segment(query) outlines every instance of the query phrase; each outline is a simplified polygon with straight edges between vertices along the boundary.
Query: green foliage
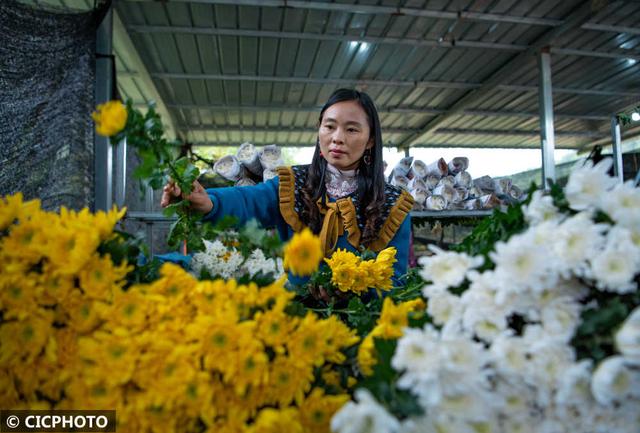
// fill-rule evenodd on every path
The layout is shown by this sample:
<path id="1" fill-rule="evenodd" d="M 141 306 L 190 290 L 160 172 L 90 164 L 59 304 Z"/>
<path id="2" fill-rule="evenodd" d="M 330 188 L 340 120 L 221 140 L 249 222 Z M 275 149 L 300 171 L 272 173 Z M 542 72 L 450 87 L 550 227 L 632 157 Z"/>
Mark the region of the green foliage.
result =
<path id="1" fill-rule="evenodd" d="M 581 322 L 571 343 L 576 350 L 578 360 L 588 358 L 598 362 L 609 356 L 615 354 L 614 337 L 621 324 L 636 307 L 640 305 L 640 290 L 614 297 L 609 293 L 600 291 L 596 289 L 592 289 L 588 297 L 584 302 L 588 307 L 584 309 L 581 315 Z M 636 283 L 640 283 L 640 278 L 636 278 Z"/>
<path id="2" fill-rule="evenodd" d="M 505 241 L 515 234 L 521 232 L 527 227 L 522 209 L 522 204 L 516 204 L 508 207 L 505 212 L 496 208 L 491 216 L 482 220 L 474 229 L 470 235 L 461 243 L 453 248 L 453 250 L 466 253 L 473 256 L 482 255 L 485 259 L 485 265 L 479 269 L 484 270 L 495 267 L 489 258 L 489 253 L 494 250 L 496 242 L 501 241 Z"/>
<path id="3" fill-rule="evenodd" d="M 114 145 L 126 139 L 127 145 L 135 149 L 140 161 L 134 172 L 134 176 L 140 180 L 141 193 L 148 186 L 154 189 L 159 189 L 171 179 L 175 182 L 185 196 L 191 193 L 193 184 L 200 174 L 198 168 L 186 157 L 176 158 L 180 144 L 178 141 L 169 141 L 164 138 L 164 128 L 160 117 L 152 103 L 144 115 L 133 107 L 132 101 L 128 100 L 126 104 L 128 116 L 125 128 L 117 134 L 111 137 L 111 141 Z M 177 217 L 176 221 L 171 225 L 168 241 L 169 247 L 177 249 L 184 240 L 189 251 L 200 251 L 204 249 L 203 239 L 207 230 L 206 225 L 201 223 L 202 215 L 192 210 L 188 200 L 183 199 L 165 209 L 164 214 L 169 217 Z"/>
<path id="4" fill-rule="evenodd" d="M 377 362 L 373 369 L 373 374 L 361 381 L 359 385 L 369 390 L 380 403 L 387 407 L 388 410 L 400 419 L 423 414 L 423 410 L 419 405 L 416 398 L 407 391 L 398 389 L 395 385 L 400 375 L 391 365 L 391 361 L 397 345 L 397 340 L 390 340 L 374 338 L 374 344 Z"/>
<path id="5" fill-rule="evenodd" d="M 640 105 L 635 107 L 628 112 L 621 112 L 616 115 L 618 122 L 623 126 L 625 126 L 632 123 L 633 121 L 631 117 L 631 113 L 636 112 L 640 113 Z"/>
<path id="6" fill-rule="evenodd" d="M 349 326 L 357 331 L 358 335 L 363 336 L 367 335 L 374 327 L 379 316 L 382 306 L 382 300 L 379 298 L 375 298 L 366 303 L 364 303 L 360 297 L 353 297 L 348 304 L 344 319 Z"/>
<path id="7" fill-rule="evenodd" d="M 121 265 L 125 261 L 130 264 L 134 265 L 132 270 L 127 274 L 126 278 L 125 289 L 135 284 L 145 283 L 149 283 L 155 280 L 159 277 L 158 271 L 161 263 L 157 260 L 143 263 L 140 261 L 142 257 L 149 257 L 148 248 L 142 236 L 135 236 L 125 232 L 114 230 L 114 235 L 108 240 L 102 242 L 97 251 L 103 256 L 108 254 L 111 258 L 115 265 Z"/>

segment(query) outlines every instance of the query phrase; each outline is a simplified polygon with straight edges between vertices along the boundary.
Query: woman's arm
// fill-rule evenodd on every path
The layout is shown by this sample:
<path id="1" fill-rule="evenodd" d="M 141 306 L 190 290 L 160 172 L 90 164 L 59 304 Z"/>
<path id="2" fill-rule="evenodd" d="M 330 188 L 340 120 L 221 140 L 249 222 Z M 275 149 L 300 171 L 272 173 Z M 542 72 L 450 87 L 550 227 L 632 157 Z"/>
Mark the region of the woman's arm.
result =
<path id="1" fill-rule="evenodd" d="M 239 225 L 243 225 L 251 219 L 256 219 L 264 227 L 275 227 L 281 224 L 282 218 L 280 217 L 278 187 L 278 176 L 265 182 L 253 186 L 231 187 L 208 189 L 206 191 L 213 205 L 212 210 L 204 215 L 204 220 L 213 222 L 224 216 L 233 216 L 239 219 Z"/>

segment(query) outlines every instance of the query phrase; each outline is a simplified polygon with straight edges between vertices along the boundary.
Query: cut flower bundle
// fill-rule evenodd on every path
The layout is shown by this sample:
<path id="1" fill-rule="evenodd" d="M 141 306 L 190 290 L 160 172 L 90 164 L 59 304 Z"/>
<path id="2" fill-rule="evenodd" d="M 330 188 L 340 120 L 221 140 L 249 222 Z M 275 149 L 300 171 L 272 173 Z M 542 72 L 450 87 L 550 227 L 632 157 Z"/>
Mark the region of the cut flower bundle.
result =
<path id="1" fill-rule="evenodd" d="M 412 393 L 422 413 L 399 417 L 378 401 L 365 388 L 356 392 L 357 402 L 348 403 L 334 418 L 332 425 L 336 432 L 613 432 L 628 433 L 640 431 L 640 296 L 638 288 L 640 269 L 640 191 L 630 183 L 618 184 L 606 174 L 611 165 L 609 160 L 594 166 L 588 163 L 571 174 L 564 192 L 555 187 L 550 196 L 537 191 L 522 211 L 528 227 L 497 242 L 486 257 L 434 249 L 434 256 L 421 258 L 424 296 L 431 322 L 419 328 L 406 328 L 389 362 L 397 375 L 395 387 Z"/>

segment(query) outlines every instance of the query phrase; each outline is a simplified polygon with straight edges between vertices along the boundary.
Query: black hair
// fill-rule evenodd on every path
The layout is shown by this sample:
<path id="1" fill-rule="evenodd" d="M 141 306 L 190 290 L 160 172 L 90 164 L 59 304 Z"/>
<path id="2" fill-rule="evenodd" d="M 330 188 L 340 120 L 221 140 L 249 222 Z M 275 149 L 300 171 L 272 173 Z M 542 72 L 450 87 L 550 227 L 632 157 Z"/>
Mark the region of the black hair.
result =
<path id="1" fill-rule="evenodd" d="M 373 139 L 373 146 L 365 151 L 357 169 L 357 197 L 364 216 L 364 228 L 361 239 L 361 243 L 366 246 L 377 239 L 380 225 L 382 206 L 385 200 L 385 185 L 382 149 L 383 145 L 381 131 L 381 127 L 377 110 L 372 100 L 366 93 L 351 89 L 338 89 L 332 93 L 320 112 L 319 123 L 321 123 L 325 111 L 334 104 L 345 101 L 357 101 L 367 115 L 370 131 L 370 139 Z M 320 232 L 322 225 L 322 217 L 315 202 L 326 195 L 325 177 L 327 162 L 325 158 L 321 156 L 319 142 L 318 140 L 302 193 L 303 208 L 301 214 L 301 218 L 311 229 L 316 234 Z M 371 160 L 369 164 L 364 163 L 363 159 L 365 155 L 369 155 Z"/>

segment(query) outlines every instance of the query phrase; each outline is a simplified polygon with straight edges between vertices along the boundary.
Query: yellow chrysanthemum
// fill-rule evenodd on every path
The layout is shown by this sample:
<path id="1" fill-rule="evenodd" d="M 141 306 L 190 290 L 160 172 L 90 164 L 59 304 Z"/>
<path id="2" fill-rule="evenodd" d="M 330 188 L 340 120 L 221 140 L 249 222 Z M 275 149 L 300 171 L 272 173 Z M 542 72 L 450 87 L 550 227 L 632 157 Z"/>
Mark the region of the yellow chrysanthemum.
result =
<path id="1" fill-rule="evenodd" d="M 306 227 L 304 230 L 294 235 L 284 248 L 284 260 L 283 265 L 286 270 L 290 270 L 293 275 L 302 276 L 308 276 L 318 269 L 319 264 L 323 257 L 323 253 L 320 239 L 316 236 Z"/>
<path id="2" fill-rule="evenodd" d="M 126 125 L 128 114 L 126 108 L 122 102 L 115 100 L 113 100 L 97 106 L 97 111 L 92 112 L 92 117 L 96 124 L 96 132 L 100 135 L 109 137 L 114 135 L 121 131 Z"/>
<path id="3" fill-rule="evenodd" d="M 34 200 L 26 202 L 23 202 L 23 196 L 21 192 L 1 198 L 0 199 L 0 230 L 4 230 L 6 229 L 17 220 L 21 220 L 26 216 L 34 215 L 40 211 L 40 200 Z"/>
<path id="4" fill-rule="evenodd" d="M 408 324 L 408 316 L 410 312 L 424 310 L 425 306 L 424 302 L 420 298 L 395 305 L 390 298 L 385 298 L 382 309 L 380 318 L 371 334 L 387 339 L 400 338 L 403 334 L 403 330 Z"/>
<path id="5" fill-rule="evenodd" d="M 135 286 L 124 292 L 119 288 L 114 289 L 113 294 L 113 303 L 109 304 L 97 304 L 98 313 L 103 317 L 108 318 L 111 325 L 124 327 L 130 330 L 140 331 L 149 325 L 148 319 L 153 313 L 153 304 L 148 296 L 144 295 L 139 286 Z"/>
<path id="6" fill-rule="evenodd" d="M 57 304 L 57 315 L 70 327 L 80 334 L 88 333 L 94 330 L 100 324 L 101 318 L 99 312 L 99 308 L 96 308 L 96 301 L 85 297 L 78 289 L 74 289 L 68 296 L 63 303 Z"/>
<path id="7" fill-rule="evenodd" d="M 362 374 L 365 376 L 370 376 L 373 372 L 373 367 L 376 363 L 375 348 L 374 344 L 373 335 L 369 333 L 362 342 L 358 349 L 357 357 L 358 361 L 358 365 Z"/>
<path id="8" fill-rule="evenodd" d="M 353 280 L 352 284 L 351 289 L 354 293 L 360 294 L 366 292 L 369 287 L 370 287 L 372 282 L 369 275 L 368 275 L 366 267 L 362 267 L 363 263 L 362 261 L 356 269 L 353 274 Z"/>
<path id="9" fill-rule="evenodd" d="M 81 337 L 78 341 L 78 356 L 84 361 L 83 372 L 86 379 L 89 383 L 97 383 L 101 381 L 110 386 L 122 385 L 129 381 L 132 377 L 138 352 L 134 339 L 122 332 L 115 334 L 97 330 L 91 337 Z"/>
<path id="10" fill-rule="evenodd" d="M 300 404 L 300 418 L 305 432 L 310 433 L 324 433 L 329 431 L 330 423 L 331 419 L 337 410 L 341 408 L 350 398 L 348 394 L 334 395 L 325 395 L 321 389 L 315 388 L 305 400 Z"/>
<path id="11" fill-rule="evenodd" d="M 80 374 L 76 374 L 70 378 L 70 382 L 65 388 L 65 393 L 67 397 L 55 408 L 60 409 L 66 409 L 71 410 L 79 408 L 90 410 L 102 410 L 106 407 L 113 408 L 122 407 L 124 399 L 124 388 L 117 386 L 111 386 L 102 381 L 98 382 L 87 382 L 86 378 Z"/>
<path id="12" fill-rule="evenodd" d="M 298 410 L 291 408 L 280 409 L 280 410 L 268 408 L 263 410 L 258 414 L 255 423 L 246 431 L 252 433 L 280 433 L 284 432 L 291 433 L 303 433 L 303 428 L 300 422 L 300 414 Z"/>
<path id="13" fill-rule="evenodd" d="M 31 264 L 38 263 L 42 257 L 41 247 L 43 240 L 42 226 L 42 222 L 33 220 L 25 220 L 11 227 L 9 234 L 0 240 L 0 247 L 7 255 L 16 260 L 22 261 Z"/>
<path id="14" fill-rule="evenodd" d="M 113 296 L 114 291 L 122 287 L 124 277 L 133 269 L 125 261 L 119 266 L 115 265 L 108 254 L 102 257 L 95 254 L 80 272 L 79 275 L 80 286 L 86 295 L 91 298 L 101 300 L 111 300 Z"/>
<path id="15" fill-rule="evenodd" d="M 52 317 L 40 317 L 33 315 L 24 320 L 5 322 L 0 325 L 0 340 L 2 349 L 0 352 L 0 368 L 14 366 L 17 364 L 22 364 L 27 365 L 40 355 L 49 338 L 53 334 L 52 321 Z"/>
<path id="16" fill-rule="evenodd" d="M 322 339 L 318 339 L 319 322 L 317 318 L 313 313 L 309 312 L 299 323 L 298 327 L 290 336 L 287 342 L 287 348 L 290 356 L 302 365 L 314 365 L 319 366 L 324 362 L 323 355 L 326 350 L 326 342 Z"/>
<path id="17" fill-rule="evenodd" d="M 338 364 L 344 362 L 346 358 L 341 350 L 349 347 L 355 344 L 360 340 L 355 330 L 351 329 L 337 318 L 338 317 L 333 315 L 318 323 L 318 333 L 324 340 L 324 350 L 323 355 L 326 360 Z"/>
<path id="18" fill-rule="evenodd" d="M 347 292 L 351 290 L 354 285 L 356 277 L 358 270 L 357 265 L 349 264 L 341 264 L 343 265 L 338 265 L 332 268 L 332 277 L 331 282 L 342 292 Z"/>
<path id="19" fill-rule="evenodd" d="M 243 395 L 248 387 L 257 387 L 266 383 L 268 379 L 268 356 L 264 350 L 264 347 L 258 341 L 254 341 L 249 344 L 245 344 L 239 349 L 235 368 L 229 370 L 226 374 L 225 380 L 233 386 L 237 395 Z"/>
<path id="20" fill-rule="evenodd" d="M 397 250 L 392 246 L 381 251 L 378 255 L 375 261 L 377 271 L 372 274 L 375 278 L 374 287 L 383 290 L 388 290 L 392 288 L 392 283 L 391 279 L 394 274 L 394 270 L 393 266 L 396 261 L 396 254 Z"/>
<path id="21" fill-rule="evenodd" d="M 269 364 L 269 380 L 266 389 L 265 401 L 273 404 L 277 403 L 281 406 L 285 406 L 289 404 L 294 400 L 301 401 L 305 393 L 309 391 L 314 380 L 313 369 L 312 365 L 302 365 L 290 356 L 282 355 L 277 355 L 275 359 Z"/>
<path id="22" fill-rule="evenodd" d="M 256 313 L 255 318 L 257 325 L 257 338 L 261 340 L 265 345 L 269 346 L 275 351 L 279 353 L 284 351 L 284 346 L 292 330 L 298 325 L 298 318 L 293 318 L 284 313 L 282 310 L 268 310 L 270 311 Z"/>
<path id="23" fill-rule="evenodd" d="M 358 266 L 361 260 L 358 256 L 351 252 L 344 249 L 338 249 L 333 252 L 330 258 L 325 258 L 325 261 L 332 269 L 337 266 L 342 266 L 346 265 L 353 266 Z"/>
<path id="24" fill-rule="evenodd" d="M 10 374 L 8 369 L 0 368 L 0 407 L 11 409 L 14 408 L 19 404 L 20 398 L 19 394 L 16 388 L 14 377 Z"/>
<path id="25" fill-rule="evenodd" d="M 49 263 L 44 263 L 42 273 L 37 279 L 37 284 L 43 288 L 41 303 L 51 306 L 63 301 L 71 292 L 75 285 L 74 276 L 62 274 Z"/>
<path id="26" fill-rule="evenodd" d="M 4 311 L 4 320 L 16 318 L 20 320 L 25 319 L 31 315 L 37 314 L 40 307 L 38 303 L 40 296 L 43 290 L 41 286 L 38 286 L 36 278 L 27 278 L 23 275 L 2 273 L 0 276 L 0 310 Z"/>
<path id="27" fill-rule="evenodd" d="M 376 262 L 383 263 L 388 263 L 392 264 L 396 262 L 396 255 L 397 251 L 395 247 L 389 247 L 384 249 L 379 252 L 376 258 Z"/>

